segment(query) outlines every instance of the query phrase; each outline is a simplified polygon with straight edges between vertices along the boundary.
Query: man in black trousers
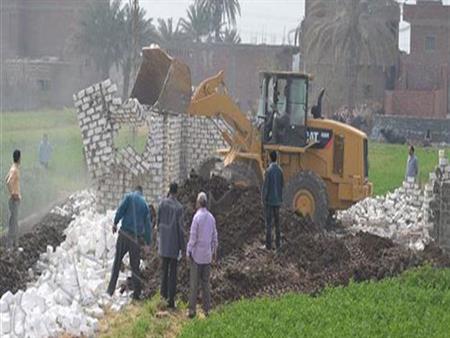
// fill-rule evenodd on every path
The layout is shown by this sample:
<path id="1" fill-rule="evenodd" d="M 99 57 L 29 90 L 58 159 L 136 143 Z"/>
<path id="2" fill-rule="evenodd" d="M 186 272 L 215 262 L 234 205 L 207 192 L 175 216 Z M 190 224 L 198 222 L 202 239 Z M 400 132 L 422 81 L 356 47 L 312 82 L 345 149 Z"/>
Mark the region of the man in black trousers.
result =
<path id="1" fill-rule="evenodd" d="M 284 182 L 282 169 L 280 167 L 277 163 L 277 153 L 273 150 L 270 154 L 271 163 L 265 173 L 265 177 L 262 192 L 262 201 L 265 208 L 266 224 L 266 242 L 265 246 L 267 250 L 272 250 L 272 222 L 274 220 L 276 236 L 276 248 L 279 249 L 281 244 L 280 234 L 279 211 L 282 204 L 282 199 Z"/>
<path id="2" fill-rule="evenodd" d="M 146 244 L 145 250 L 148 252 L 151 240 L 151 226 L 152 220 L 149 208 L 143 196 L 143 190 L 141 186 L 137 186 L 134 192 L 126 194 L 119 207 L 115 216 L 113 228 L 113 233 L 117 233 L 117 225 L 121 220 L 121 225 L 116 245 L 116 252 L 110 282 L 107 290 L 108 294 L 112 296 L 115 290 L 122 260 L 128 251 L 132 271 L 133 291 L 133 299 L 139 299 L 141 291 L 141 280 L 139 268 L 141 253 L 140 255 L 141 242 Z"/>
<path id="3" fill-rule="evenodd" d="M 175 307 L 176 282 L 177 276 L 177 264 L 182 255 L 181 254 L 185 249 L 185 244 L 183 226 L 183 208 L 177 199 L 178 185 L 175 183 L 171 183 L 168 197 L 163 199 L 159 205 L 157 221 L 158 223 L 159 247 L 159 255 L 161 258 L 162 269 L 161 270 L 161 296 L 168 301 L 168 307 L 174 309 Z"/>

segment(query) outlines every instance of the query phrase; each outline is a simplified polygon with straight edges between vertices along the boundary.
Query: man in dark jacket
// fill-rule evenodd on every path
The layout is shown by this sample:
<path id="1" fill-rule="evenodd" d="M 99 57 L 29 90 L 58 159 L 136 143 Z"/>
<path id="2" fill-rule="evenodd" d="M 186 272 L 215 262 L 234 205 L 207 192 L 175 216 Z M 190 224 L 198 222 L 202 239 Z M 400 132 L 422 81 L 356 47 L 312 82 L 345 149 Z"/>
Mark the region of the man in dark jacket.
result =
<path id="1" fill-rule="evenodd" d="M 265 173 L 265 177 L 262 192 L 262 198 L 266 216 L 266 249 L 271 250 L 272 246 L 272 222 L 274 219 L 276 235 L 276 248 L 280 249 L 280 235 L 279 212 L 282 203 L 283 187 L 284 184 L 282 168 L 276 163 L 277 159 L 277 153 L 273 150 L 270 155 L 271 164 Z"/>
<path id="2" fill-rule="evenodd" d="M 138 300 L 141 292 L 140 270 L 139 272 L 140 260 L 140 248 L 141 242 L 145 242 L 146 246 L 145 250 L 149 252 L 149 247 L 151 240 L 151 223 L 152 221 L 148 206 L 143 196 L 143 190 L 141 186 L 137 186 L 134 192 L 126 194 L 119 207 L 116 213 L 113 228 L 113 233 L 117 233 L 117 224 L 122 220 L 116 245 L 116 252 L 112 270 L 111 279 L 107 290 L 108 294 L 112 296 L 116 287 L 119 272 L 123 257 L 128 251 L 132 273 L 132 277 L 134 292 L 132 297 Z"/>
<path id="3" fill-rule="evenodd" d="M 158 209 L 158 224 L 159 246 L 159 254 L 161 258 L 162 269 L 161 270 L 161 296 L 168 301 L 168 308 L 175 308 L 176 281 L 177 275 L 177 263 L 185 249 L 184 233 L 183 228 L 183 208 L 176 198 L 178 187 L 176 183 L 171 183 L 168 197 L 162 200 Z"/>

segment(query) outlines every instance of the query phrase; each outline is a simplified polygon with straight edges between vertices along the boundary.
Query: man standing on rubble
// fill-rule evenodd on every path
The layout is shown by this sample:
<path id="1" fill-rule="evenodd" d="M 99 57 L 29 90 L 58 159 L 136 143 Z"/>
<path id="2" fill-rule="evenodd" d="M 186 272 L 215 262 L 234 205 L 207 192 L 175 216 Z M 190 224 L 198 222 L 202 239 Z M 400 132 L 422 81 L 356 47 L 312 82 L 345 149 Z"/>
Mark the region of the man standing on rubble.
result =
<path id="1" fill-rule="evenodd" d="M 209 280 L 212 257 L 216 252 L 218 244 L 216 224 L 215 219 L 211 213 L 207 209 L 207 196 L 205 192 L 200 192 L 197 198 L 197 211 L 191 224 L 189 241 L 187 246 L 186 255 L 190 262 L 190 286 L 189 309 L 189 317 L 194 318 L 196 314 L 196 308 L 198 288 L 199 283 L 202 290 L 203 308 L 205 315 L 208 316 L 211 305 L 210 296 L 210 287 Z"/>
<path id="2" fill-rule="evenodd" d="M 20 168 L 21 154 L 20 150 L 15 150 L 13 153 L 13 163 L 6 177 L 6 182 L 7 186 L 10 196 L 9 202 L 10 216 L 8 227 L 8 246 L 13 247 L 17 245 L 18 219 L 18 215 L 21 198 L 20 191 Z"/>
<path id="3" fill-rule="evenodd" d="M 140 251 L 141 243 L 145 242 L 145 251 L 149 251 L 151 239 L 151 224 L 152 220 L 149 208 L 143 196 L 143 190 L 141 186 L 137 186 L 134 192 L 126 194 L 119 207 L 114 218 L 113 233 L 117 233 L 117 225 L 121 220 L 121 225 L 116 245 L 116 252 L 110 282 L 107 290 L 108 294 L 112 296 L 115 290 L 120 269 L 123 258 L 128 251 L 132 272 L 133 290 L 133 299 L 139 300 L 141 289 L 141 279 L 139 267 L 141 255 Z"/>
<path id="4" fill-rule="evenodd" d="M 161 271 L 161 296 L 167 300 L 169 309 L 175 309 L 175 298 L 176 290 L 177 268 L 178 260 L 180 260 L 185 248 L 183 225 L 183 208 L 177 199 L 178 185 L 173 182 L 170 186 L 168 197 L 163 199 L 159 205 L 157 221 L 158 222 L 159 248 L 159 254 L 162 266 Z"/>
<path id="5" fill-rule="evenodd" d="M 275 225 L 276 239 L 276 248 L 279 249 L 281 244 L 279 217 L 279 211 L 282 203 L 283 185 L 284 187 L 283 173 L 281 168 L 277 163 L 277 153 L 273 150 L 270 154 L 271 163 L 265 173 L 265 177 L 262 192 L 262 201 L 265 209 L 266 223 L 266 241 L 265 246 L 267 250 L 272 250 L 272 222 L 274 221 Z"/>
<path id="6" fill-rule="evenodd" d="M 414 146 L 411 145 L 409 148 L 409 154 L 407 162 L 406 171 L 406 180 L 408 180 L 408 178 L 413 178 L 415 182 L 417 180 L 418 172 L 419 172 L 418 163 L 417 157 L 415 155 L 415 151 Z"/>

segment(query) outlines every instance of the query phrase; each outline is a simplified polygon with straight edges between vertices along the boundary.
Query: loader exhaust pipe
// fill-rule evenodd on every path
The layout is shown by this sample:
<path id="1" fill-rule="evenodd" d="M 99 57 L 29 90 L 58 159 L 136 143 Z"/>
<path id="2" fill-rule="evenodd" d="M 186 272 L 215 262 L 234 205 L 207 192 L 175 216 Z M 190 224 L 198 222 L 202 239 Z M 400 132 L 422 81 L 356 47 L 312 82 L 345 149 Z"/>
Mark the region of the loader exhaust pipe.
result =
<path id="1" fill-rule="evenodd" d="M 171 57 L 159 47 L 145 47 L 142 51 L 143 56 L 142 61 L 131 95 L 132 98 L 136 98 L 142 104 L 152 106 L 152 109 L 164 112 L 178 113 L 185 113 L 190 103 L 192 93 L 190 68 L 187 65 Z"/>

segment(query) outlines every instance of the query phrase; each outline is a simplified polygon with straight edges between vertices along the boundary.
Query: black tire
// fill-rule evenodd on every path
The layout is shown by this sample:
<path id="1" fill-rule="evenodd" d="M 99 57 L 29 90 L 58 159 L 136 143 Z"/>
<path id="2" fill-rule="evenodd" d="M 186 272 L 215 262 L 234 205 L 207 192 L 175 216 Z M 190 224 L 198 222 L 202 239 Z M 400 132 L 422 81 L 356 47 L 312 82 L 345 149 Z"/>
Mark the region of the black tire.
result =
<path id="1" fill-rule="evenodd" d="M 260 188 L 261 186 L 261 179 L 256 171 L 255 167 L 251 162 L 243 161 L 235 161 L 223 169 L 222 176 L 229 180 L 232 184 L 248 186 L 248 187 L 253 186 Z"/>
<path id="2" fill-rule="evenodd" d="M 306 190 L 313 198 L 315 206 L 313 215 L 310 215 L 314 223 L 324 229 L 326 228 L 329 215 L 329 208 L 328 195 L 326 185 L 322 178 L 311 171 L 301 171 L 289 180 L 284 190 L 283 196 L 284 206 L 296 212 L 294 204 L 299 191 Z"/>

